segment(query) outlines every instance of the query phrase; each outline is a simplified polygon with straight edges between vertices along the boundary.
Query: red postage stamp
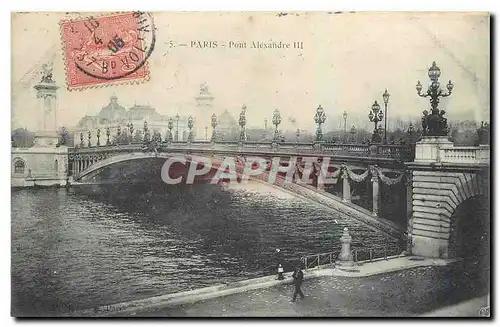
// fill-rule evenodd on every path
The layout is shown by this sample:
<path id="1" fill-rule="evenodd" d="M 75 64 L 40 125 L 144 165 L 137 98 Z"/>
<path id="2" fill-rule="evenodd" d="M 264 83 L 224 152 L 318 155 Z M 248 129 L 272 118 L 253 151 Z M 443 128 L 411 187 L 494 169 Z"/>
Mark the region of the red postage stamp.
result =
<path id="1" fill-rule="evenodd" d="M 155 40 L 155 28 L 151 14 L 141 12 L 128 12 L 96 17 L 90 17 L 74 20 L 65 20 L 60 23 L 68 90 L 126 82 L 132 82 L 148 80 L 149 76 L 147 61 L 154 48 Z"/>

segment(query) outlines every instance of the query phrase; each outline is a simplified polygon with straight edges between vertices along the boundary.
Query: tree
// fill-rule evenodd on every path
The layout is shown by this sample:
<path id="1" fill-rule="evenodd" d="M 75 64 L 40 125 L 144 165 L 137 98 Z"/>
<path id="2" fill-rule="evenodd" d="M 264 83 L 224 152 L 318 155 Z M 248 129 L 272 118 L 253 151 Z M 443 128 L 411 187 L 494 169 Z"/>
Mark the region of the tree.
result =
<path id="1" fill-rule="evenodd" d="M 61 126 L 58 131 L 59 137 L 59 145 L 74 146 L 74 141 L 73 136 L 65 126 Z"/>
<path id="2" fill-rule="evenodd" d="M 15 147 L 32 147 L 34 144 L 34 133 L 29 131 L 25 128 L 19 128 L 13 131 L 12 130 L 11 136 L 12 146 Z"/>

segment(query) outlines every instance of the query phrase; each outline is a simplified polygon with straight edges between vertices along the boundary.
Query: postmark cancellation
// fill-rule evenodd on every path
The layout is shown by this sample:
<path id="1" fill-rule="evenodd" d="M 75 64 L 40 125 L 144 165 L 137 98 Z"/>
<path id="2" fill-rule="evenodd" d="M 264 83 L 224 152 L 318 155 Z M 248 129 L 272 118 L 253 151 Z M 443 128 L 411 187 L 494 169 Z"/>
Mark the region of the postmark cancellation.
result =
<path id="1" fill-rule="evenodd" d="M 97 17 L 89 16 L 76 19 L 64 20 L 60 21 L 61 37 L 66 73 L 67 86 L 69 90 L 99 87 L 120 83 L 135 83 L 149 80 L 149 70 L 147 61 L 154 48 L 155 40 L 155 28 L 151 14 L 142 12 L 126 12 L 109 14 Z"/>

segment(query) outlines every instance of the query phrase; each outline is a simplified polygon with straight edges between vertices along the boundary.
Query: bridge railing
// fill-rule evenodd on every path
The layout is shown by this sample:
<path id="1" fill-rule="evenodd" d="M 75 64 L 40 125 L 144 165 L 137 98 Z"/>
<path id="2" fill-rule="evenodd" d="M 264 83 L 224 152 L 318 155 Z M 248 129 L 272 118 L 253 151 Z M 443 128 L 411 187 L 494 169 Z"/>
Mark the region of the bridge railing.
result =
<path id="1" fill-rule="evenodd" d="M 320 266 L 325 265 L 334 265 L 339 253 L 338 251 L 334 252 L 330 252 L 304 256 L 300 259 L 303 264 L 304 270 L 315 268 L 320 268 Z"/>
<path id="2" fill-rule="evenodd" d="M 203 150 L 236 151 L 241 152 L 250 151 L 260 152 L 303 153 L 308 153 L 326 155 L 331 155 L 359 157 L 374 157 L 401 160 L 401 161 L 410 160 L 411 151 L 409 146 L 405 145 L 360 144 L 342 144 L 322 143 L 320 147 L 316 146 L 312 143 L 284 142 L 276 144 L 269 142 L 247 141 L 243 142 L 231 141 L 224 141 L 213 143 L 209 141 L 194 141 L 192 142 L 164 142 L 159 146 L 163 149 L 180 150 L 195 150 L 199 149 Z M 122 151 L 134 151 L 142 149 L 145 146 L 141 143 L 129 143 L 131 144 L 118 145 L 114 144 L 108 145 L 104 144 L 99 146 L 83 147 L 79 146 L 69 149 L 69 153 L 107 152 Z"/>
<path id="3" fill-rule="evenodd" d="M 490 162 L 490 145 L 481 145 L 479 146 L 444 146 L 440 148 L 440 156 L 441 162 L 460 163 L 471 163 Z"/>
<path id="4" fill-rule="evenodd" d="M 387 260 L 390 258 L 401 256 L 401 247 L 394 245 L 382 245 L 378 246 L 356 248 L 351 251 L 353 260 L 353 262 L 357 265 L 367 262 L 371 262 L 381 260 Z M 322 253 L 300 257 L 303 264 L 304 270 L 315 268 L 319 269 L 321 266 L 330 265 L 335 266 L 335 262 L 336 262 L 341 251 L 334 251 L 332 252 Z"/>
<path id="5" fill-rule="evenodd" d="M 383 259 L 388 261 L 388 258 L 397 256 L 401 255 L 401 248 L 398 246 L 384 245 L 379 246 L 375 246 L 363 248 L 356 248 L 352 250 L 353 261 L 357 264 L 367 262 L 371 262 Z"/>

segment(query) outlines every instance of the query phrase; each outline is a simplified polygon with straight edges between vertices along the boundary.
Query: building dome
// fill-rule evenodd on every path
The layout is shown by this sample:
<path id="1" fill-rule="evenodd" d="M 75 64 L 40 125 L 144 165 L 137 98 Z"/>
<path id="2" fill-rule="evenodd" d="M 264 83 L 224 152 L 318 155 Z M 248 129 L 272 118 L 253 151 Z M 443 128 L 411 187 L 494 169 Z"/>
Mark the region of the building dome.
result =
<path id="1" fill-rule="evenodd" d="M 118 97 L 114 94 L 110 97 L 110 101 L 108 105 L 103 107 L 98 115 L 100 123 L 107 123 L 126 119 L 127 114 L 126 109 L 122 106 L 118 104 Z"/>

